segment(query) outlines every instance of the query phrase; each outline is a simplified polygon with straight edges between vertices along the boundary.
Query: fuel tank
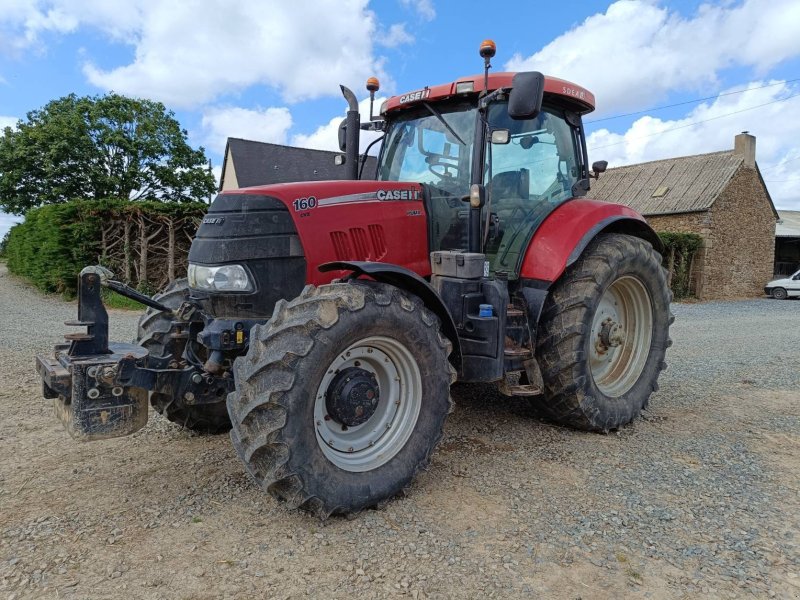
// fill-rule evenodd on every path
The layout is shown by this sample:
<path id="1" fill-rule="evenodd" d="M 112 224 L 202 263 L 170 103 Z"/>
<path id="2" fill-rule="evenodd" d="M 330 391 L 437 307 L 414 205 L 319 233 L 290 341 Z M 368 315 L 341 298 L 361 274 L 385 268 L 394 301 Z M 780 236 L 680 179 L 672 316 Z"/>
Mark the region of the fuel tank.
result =
<path id="1" fill-rule="evenodd" d="M 401 265 L 423 276 L 430 274 L 427 216 L 421 184 L 414 183 L 363 181 L 324 181 L 268 185 L 221 192 L 214 200 L 202 222 L 192 243 L 189 255 L 189 263 L 211 266 L 234 263 L 244 266 L 254 280 L 255 291 L 229 293 L 193 291 L 191 295 L 201 301 L 206 312 L 217 317 L 269 318 L 277 299 L 293 299 L 307 283 L 320 285 L 340 276 L 339 272 L 320 273 L 317 268 L 322 263 L 334 261 L 375 261 Z"/>

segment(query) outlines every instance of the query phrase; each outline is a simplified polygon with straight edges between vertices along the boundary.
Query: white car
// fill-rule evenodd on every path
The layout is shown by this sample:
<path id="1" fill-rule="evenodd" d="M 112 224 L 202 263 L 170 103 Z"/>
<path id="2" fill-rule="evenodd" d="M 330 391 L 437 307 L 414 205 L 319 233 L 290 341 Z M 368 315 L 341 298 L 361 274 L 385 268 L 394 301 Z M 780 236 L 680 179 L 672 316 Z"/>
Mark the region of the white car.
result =
<path id="1" fill-rule="evenodd" d="M 776 299 L 785 299 L 789 297 L 800 297 L 800 270 L 789 277 L 771 281 L 765 285 L 765 293 Z"/>

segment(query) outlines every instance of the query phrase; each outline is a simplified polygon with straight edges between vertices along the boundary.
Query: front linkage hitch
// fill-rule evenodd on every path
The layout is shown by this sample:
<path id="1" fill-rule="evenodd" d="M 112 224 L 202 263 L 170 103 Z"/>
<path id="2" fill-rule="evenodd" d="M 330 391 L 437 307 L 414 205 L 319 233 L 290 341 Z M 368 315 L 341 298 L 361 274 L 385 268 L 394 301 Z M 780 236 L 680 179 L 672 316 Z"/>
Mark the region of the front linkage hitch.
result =
<path id="1" fill-rule="evenodd" d="M 184 361 L 177 363 L 173 357 L 183 357 L 189 337 L 190 320 L 197 307 L 187 301 L 174 311 L 160 303 L 113 279 L 113 274 L 103 267 L 91 266 L 83 269 L 79 276 L 78 303 L 78 321 L 67 321 L 65 325 L 87 327 L 86 333 L 70 333 L 65 336 L 67 343 L 57 344 L 52 356 L 37 355 L 36 368 L 42 379 L 44 398 L 53 399 L 56 414 L 73 438 L 86 441 L 129 435 L 147 423 L 149 391 L 190 399 L 193 404 L 218 402 L 234 389 L 231 377 L 218 377 Z M 102 301 L 101 292 L 103 286 L 172 316 L 172 325 L 165 344 L 166 351 L 163 357 L 150 356 L 144 347 L 127 343 L 108 343 L 108 315 Z"/>

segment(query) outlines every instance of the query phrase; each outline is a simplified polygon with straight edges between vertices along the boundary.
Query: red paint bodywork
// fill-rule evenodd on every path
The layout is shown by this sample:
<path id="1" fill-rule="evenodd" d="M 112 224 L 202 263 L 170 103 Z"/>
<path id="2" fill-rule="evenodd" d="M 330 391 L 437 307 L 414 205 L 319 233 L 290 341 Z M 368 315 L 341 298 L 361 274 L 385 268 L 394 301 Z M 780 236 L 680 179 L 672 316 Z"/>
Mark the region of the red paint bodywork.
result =
<path id="1" fill-rule="evenodd" d="M 304 182 L 277 184 L 225 191 L 225 193 L 262 194 L 277 198 L 286 205 L 293 219 L 304 250 L 307 264 L 306 282 L 317 285 L 325 284 L 342 275 L 340 271 L 321 273 L 317 268 L 320 264 L 338 260 L 365 260 L 389 263 L 405 267 L 422 276 L 431 275 L 430 266 L 427 229 L 427 216 L 422 199 L 422 185 L 415 183 L 343 180 L 338 181 Z M 417 193 L 419 200 L 360 200 L 324 205 L 324 201 L 356 194 L 366 194 L 378 191 L 404 190 Z M 313 197 L 318 205 L 308 210 L 295 210 L 294 200 Z M 336 247 L 334 241 L 336 235 L 346 240 L 350 251 L 350 256 L 342 256 L 342 246 Z"/>
<path id="2" fill-rule="evenodd" d="M 367 181 L 323 181 L 278 184 L 231 190 L 224 193 L 263 194 L 278 198 L 286 205 L 295 223 L 307 261 L 306 283 L 321 285 L 343 275 L 341 271 L 322 273 L 316 268 L 321 264 L 337 260 L 366 260 L 402 266 L 424 277 L 431 275 L 426 213 L 422 199 L 422 185 L 415 183 Z M 597 224 L 609 218 L 620 217 L 645 223 L 644 217 L 626 206 L 594 200 L 574 199 L 559 206 L 544 220 L 535 233 L 523 258 L 519 277 L 554 282 L 562 274 L 573 251 Z M 379 190 L 418 192 L 419 199 L 401 200 L 356 200 L 325 205 L 324 200 L 339 199 L 355 194 L 369 194 Z M 359 233 L 365 241 L 361 253 L 350 243 L 350 256 L 343 256 L 341 248 L 335 246 L 334 235 L 339 233 L 352 242 Z M 307 210 L 295 210 L 293 201 L 312 196 L 317 200 L 317 206 Z M 384 252 L 376 253 L 371 236 L 377 225 L 381 229 Z"/>
<path id="3" fill-rule="evenodd" d="M 645 222 L 644 218 L 634 210 L 622 205 L 594 200 L 576 199 L 562 204 L 545 219 L 539 227 L 530 243 L 524 256 L 520 272 L 520 277 L 552 282 L 558 279 L 565 269 L 569 258 L 574 249 L 597 224 L 609 218 L 620 217 Z"/>
<path id="4" fill-rule="evenodd" d="M 546 77 L 544 91 L 545 95 L 556 95 L 561 104 L 568 104 L 574 110 L 580 114 L 587 114 L 595 109 L 595 97 L 591 92 L 576 84 L 553 77 Z M 428 92 L 423 99 L 401 102 L 401 100 L 406 94 L 391 97 L 386 102 L 386 112 L 411 106 L 422 100 L 431 101 L 437 101 L 462 94 L 457 94 L 456 89 L 457 83 L 472 82 L 475 94 L 483 90 L 484 80 L 484 74 L 477 74 L 457 79 L 453 82 L 422 88 Z M 490 73 L 488 80 L 488 90 L 492 91 L 499 88 L 511 87 L 513 77 L 516 73 L 510 72 Z"/>

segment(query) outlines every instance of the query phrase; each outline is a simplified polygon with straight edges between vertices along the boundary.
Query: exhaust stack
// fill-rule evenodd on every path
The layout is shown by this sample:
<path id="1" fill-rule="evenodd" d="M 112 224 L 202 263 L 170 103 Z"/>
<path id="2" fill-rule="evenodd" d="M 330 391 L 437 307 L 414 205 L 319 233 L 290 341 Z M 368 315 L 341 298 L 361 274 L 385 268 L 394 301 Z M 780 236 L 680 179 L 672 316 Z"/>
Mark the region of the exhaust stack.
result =
<path id="1" fill-rule="evenodd" d="M 344 125 L 345 131 L 345 153 L 346 179 L 358 180 L 359 137 L 360 127 L 360 118 L 358 108 L 358 103 L 354 93 L 344 85 L 340 85 L 341 90 L 348 103 L 348 108 Z"/>

